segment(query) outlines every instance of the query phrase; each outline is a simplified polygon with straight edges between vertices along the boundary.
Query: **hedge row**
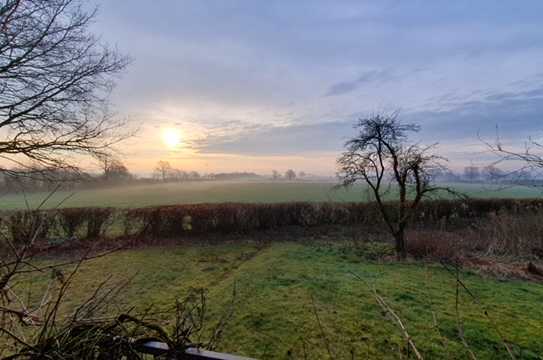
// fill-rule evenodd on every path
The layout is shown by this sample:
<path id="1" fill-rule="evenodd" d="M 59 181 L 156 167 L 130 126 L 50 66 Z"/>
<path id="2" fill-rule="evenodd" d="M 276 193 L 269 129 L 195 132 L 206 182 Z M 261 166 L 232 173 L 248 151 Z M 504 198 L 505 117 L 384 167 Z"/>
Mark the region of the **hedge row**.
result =
<path id="1" fill-rule="evenodd" d="M 375 208 L 361 204 L 303 203 L 257 204 L 244 204 L 229 203 L 225 204 L 206 204 L 160 207 L 128 210 L 124 216 L 131 224 L 125 228 L 141 235 L 155 237 L 174 237 L 185 233 L 202 234 L 211 232 L 232 233 L 242 233 L 257 230 L 264 230 L 277 228 L 285 226 L 300 226 L 307 227 L 319 225 L 336 224 L 370 223 L 378 217 Z"/>
<path id="2" fill-rule="evenodd" d="M 66 208 L 61 210 L 23 211 L 6 212 L 0 215 L 0 231 L 4 234 L 3 239 L 7 239 L 15 245 L 24 244 L 34 240 L 64 241 L 68 239 L 78 238 L 87 239 L 96 239 L 105 235 L 107 225 L 110 223 L 114 209 L 108 208 Z"/>
<path id="3" fill-rule="evenodd" d="M 13 242 L 25 242 L 34 235 L 41 239 L 48 239 L 61 237 L 94 239 L 105 235 L 106 227 L 111 225 L 117 229 L 112 236 L 137 236 L 157 238 L 163 237 L 174 238 L 189 234 L 222 233 L 241 233 L 290 226 L 345 225 L 360 224 L 384 230 L 380 212 L 374 203 L 323 203 L 293 202 L 291 203 L 261 204 L 232 203 L 184 205 L 140 208 L 125 210 L 105 208 L 74 208 L 39 211 L 20 211 L 5 213 L 1 216 L 1 228 Z M 464 226 L 476 219 L 502 211 L 511 213 L 536 212 L 543 209 L 543 199 L 516 200 L 510 199 L 472 199 L 468 200 L 440 200 L 422 202 L 414 220 L 419 225 L 430 226 L 442 223 L 450 225 Z M 395 203 L 388 203 L 392 215 Z"/>
<path id="4" fill-rule="evenodd" d="M 246 204 L 234 203 L 185 205 L 143 208 L 128 210 L 124 215 L 126 223 L 125 230 L 127 235 L 133 234 L 151 237 L 177 237 L 187 233 L 202 234 L 214 232 L 225 233 L 240 233 L 257 230 L 265 230 L 288 226 L 310 227 L 320 225 L 364 225 L 384 230 L 384 225 L 380 211 L 374 203 L 323 203 L 293 202 L 291 203 L 263 204 Z M 504 211 L 510 213 L 537 212 L 543 209 L 543 199 L 518 200 L 508 199 L 472 199 L 468 200 L 439 200 L 422 202 L 413 221 L 419 226 L 432 226 L 444 223 L 450 226 L 465 226 L 479 218 Z M 392 218 L 395 213 L 395 203 L 388 203 L 387 208 Z"/>

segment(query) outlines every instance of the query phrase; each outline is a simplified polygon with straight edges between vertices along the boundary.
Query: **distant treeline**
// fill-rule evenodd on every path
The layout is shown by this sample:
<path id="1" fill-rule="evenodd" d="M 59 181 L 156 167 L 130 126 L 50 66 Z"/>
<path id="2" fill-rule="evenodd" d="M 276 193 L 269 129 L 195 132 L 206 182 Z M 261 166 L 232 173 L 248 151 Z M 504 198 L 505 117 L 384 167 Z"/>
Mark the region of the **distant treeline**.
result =
<path id="1" fill-rule="evenodd" d="M 166 182 L 221 181 L 269 179 L 275 181 L 316 180 L 324 178 L 289 169 L 283 173 L 273 169 L 268 177 L 251 172 L 230 172 L 201 174 L 193 170 L 185 170 L 174 168 L 168 161 L 159 161 L 156 166 L 151 176 L 138 176 L 130 172 L 126 166 L 118 159 L 101 159 L 101 172 L 93 174 L 74 169 L 52 169 L 32 168 L 0 170 L 0 186 L 1 192 L 20 192 L 51 191 L 60 186 L 65 190 L 81 189 L 120 185 L 143 184 L 150 184 Z M 463 172 L 455 172 L 449 169 L 435 169 L 432 175 L 435 181 L 442 182 L 455 182 L 537 186 L 543 186 L 543 178 L 537 174 L 525 169 L 507 172 L 493 165 L 482 167 L 472 165 L 464 168 Z"/>
<path id="2" fill-rule="evenodd" d="M 53 191 L 59 187 L 64 190 L 89 189 L 111 186 L 127 185 L 154 184 L 168 182 L 220 181 L 237 180 L 264 179 L 256 173 L 240 172 L 209 174 L 195 176 L 193 175 L 176 178 L 169 178 L 164 180 L 151 177 L 140 177 L 132 175 L 128 177 L 121 178 L 119 177 L 105 178 L 101 175 L 77 172 L 69 175 L 64 174 L 49 173 L 45 175 L 36 176 L 33 174 L 13 176 L 0 173 L 0 188 L 2 193 L 19 192 L 32 192 Z"/>
<path id="3" fill-rule="evenodd" d="M 297 173 L 290 168 L 282 174 L 274 170 L 267 176 L 260 175 L 253 172 L 240 171 L 202 174 L 197 171 L 174 168 L 168 161 L 158 161 L 151 176 L 138 176 L 129 171 L 128 167 L 118 159 L 107 158 L 98 159 L 101 171 L 97 173 L 84 172 L 78 169 L 69 169 L 30 167 L 0 170 L 0 192 L 22 192 L 51 191 L 60 186 L 64 190 L 95 188 L 118 185 L 149 184 L 171 182 L 216 181 L 251 180 L 268 179 L 277 181 L 282 180 L 292 181 L 297 180 L 314 180 L 322 178 L 301 171 Z"/>
<path id="4" fill-rule="evenodd" d="M 492 165 L 481 167 L 473 165 L 464 167 L 462 172 L 456 172 L 449 169 L 435 169 L 433 175 L 435 180 L 443 182 L 457 182 L 480 183 L 512 184 L 525 185 L 543 185 L 543 180 L 539 174 L 528 169 L 523 169 L 508 171 L 502 169 L 494 165 Z"/>
<path id="5" fill-rule="evenodd" d="M 21 192 L 52 191 L 60 186 L 64 190 L 84 189 L 123 185 L 149 184 L 171 182 L 214 181 L 261 179 L 260 175 L 250 172 L 237 172 L 201 174 L 196 171 L 185 171 L 173 168 L 164 162 L 160 162 L 151 177 L 138 176 L 129 172 L 126 166 L 117 160 L 107 162 L 100 173 L 89 173 L 73 169 L 52 169 L 32 168 L 0 170 L 0 188 L 2 193 L 13 192 Z"/>

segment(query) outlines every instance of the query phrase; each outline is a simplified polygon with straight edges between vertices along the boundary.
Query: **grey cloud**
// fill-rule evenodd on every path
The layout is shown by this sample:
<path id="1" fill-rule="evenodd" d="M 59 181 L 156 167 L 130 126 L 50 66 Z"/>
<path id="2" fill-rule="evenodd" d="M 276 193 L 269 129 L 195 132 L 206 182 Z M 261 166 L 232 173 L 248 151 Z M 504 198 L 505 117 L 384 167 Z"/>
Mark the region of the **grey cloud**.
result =
<path id="1" fill-rule="evenodd" d="M 424 130 L 423 134 L 426 139 L 443 139 L 447 140 L 454 139 L 477 139 L 478 133 L 482 136 L 495 136 L 496 127 L 498 127 L 501 135 L 506 138 L 520 142 L 524 141 L 528 136 L 539 133 L 543 134 L 543 87 L 519 92 L 505 92 L 492 94 L 477 100 L 472 100 L 458 103 L 444 111 L 424 111 L 407 114 L 406 120 L 420 123 Z"/>
<path id="2" fill-rule="evenodd" d="M 373 4 L 356 1 L 271 1 L 267 2 L 239 1 L 220 2 L 163 0 L 160 6 L 150 6 L 142 0 L 126 1 L 95 0 L 103 5 L 96 27 L 103 37 L 133 56 L 135 61 L 128 74 L 119 85 L 117 103 L 125 109 L 140 111 L 166 99 L 173 103 L 211 102 L 215 104 L 257 107 L 261 105 L 275 106 L 290 101 L 298 103 L 312 96 L 319 97 L 324 93 L 329 96 L 351 93 L 370 83 L 390 80 L 390 70 L 373 70 L 345 82 L 343 76 L 355 69 L 394 69 L 394 74 L 406 68 L 431 68 L 436 63 L 476 49 L 483 53 L 496 52 L 495 59 L 513 54 L 517 51 L 543 47 L 540 27 L 543 2 L 532 0 L 519 5 L 505 2 L 498 4 L 492 0 L 418 3 L 387 0 Z M 452 71 L 443 75 L 446 79 L 455 76 Z M 326 90 L 326 84 L 333 84 Z"/>
<path id="3" fill-rule="evenodd" d="M 332 96 L 339 95 L 351 92 L 357 89 L 359 85 L 357 81 L 353 81 L 355 82 L 343 82 L 332 85 L 328 91 L 327 90 L 326 96 Z"/>
<path id="4" fill-rule="evenodd" d="M 452 109 L 440 111 L 422 111 L 400 114 L 403 121 L 419 123 L 422 127 L 419 139 L 428 143 L 437 141 L 443 144 L 464 142 L 479 143 L 478 133 L 485 137 L 494 137 L 496 126 L 498 126 L 502 137 L 522 142 L 529 136 L 539 132 L 543 133 L 543 86 L 542 88 L 518 93 L 497 93 L 478 100 L 467 101 L 457 105 Z M 352 126 L 360 114 L 353 114 L 346 119 L 317 124 L 259 128 L 246 132 L 241 136 L 208 139 L 200 144 L 200 151 L 206 153 L 220 153 L 262 155 L 310 155 L 316 152 L 340 152 L 346 139 L 353 134 Z M 528 93 L 539 95 L 530 97 L 522 96 Z"/>
<path id="5" fill-rule="evenodd" d="M 299 155 L 317 152 L 338 151 L 352 130 L 352 121 L 340 121 L 317 124 L 305 125 L 297 125 L 281 127 L 270 127 L 243 134 L 234 138 L 222 138 L 208 139 L 202 145 L 201 152 L 208 153 L 223 153 L 257 155 Z"/>
<path id="6" fill-rule="evenodd" d="M 341 82 L 331 85 L 324 96 L 334 96 L 346 94 L 356 90 L 365 84 L 376 82 L 383 82 L 392 80 L 394 78 L 390 71 L 384 70 L 372 70 L 366 72 L 361 76 L 353 81 Z"/>

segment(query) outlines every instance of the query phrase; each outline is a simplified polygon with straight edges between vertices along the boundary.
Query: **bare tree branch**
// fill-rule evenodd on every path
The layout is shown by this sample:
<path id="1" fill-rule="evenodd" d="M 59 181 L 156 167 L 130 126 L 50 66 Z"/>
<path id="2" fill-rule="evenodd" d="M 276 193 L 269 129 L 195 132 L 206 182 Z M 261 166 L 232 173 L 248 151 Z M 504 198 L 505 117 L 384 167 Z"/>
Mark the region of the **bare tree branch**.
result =
<path id="1" fill-rule="evenodd" d="M 89 26 L 96 14 L 96 10 L 85 11 L 81 0 L 42 0 L 20 1 L 9 0 L 0 5 L 0 104 L 0 159 L 23 168 L 28 162 L 46 168 L 75 168 L 74 156 L 104 156 L 110 152 L 112 146 L 129 136 L 131 132 L 122 129 L 123 123 L 114 119 L 108 105 L 108 96 L 114 84 L 114 77 L 125 68 L 130 60 L 105 45 L 89 32 Z"/>

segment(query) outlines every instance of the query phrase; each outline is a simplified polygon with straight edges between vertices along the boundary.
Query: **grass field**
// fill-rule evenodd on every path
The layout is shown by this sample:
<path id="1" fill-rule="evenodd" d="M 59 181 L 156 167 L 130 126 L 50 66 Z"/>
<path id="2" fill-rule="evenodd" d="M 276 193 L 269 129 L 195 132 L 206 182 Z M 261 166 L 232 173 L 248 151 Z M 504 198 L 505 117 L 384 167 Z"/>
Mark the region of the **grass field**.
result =
<path id="1" fill-rule="evenodd" d="M 289 351 L 295 358 L 302 358 L 303 340 L 310 359 L 328 358 L 325 344 L 329 343 L 335 358 L 350 359 L 353 350 L 357 358 L 398 358 L 399 348 L 406 346 L 399 329 L 384 316 L 367 284 L 372 284 L 404 321 L 418 348 L 426 358 L 466 359 L 468 355 L 458 336 L 455 308 L 455 278 L 437 265 L 388 263 L 382 264 L 364 261 L 342 250 L 344 245 L 316 244 L 310 245 L 288 242 L 275 242 L 263 248 L 249 242 L 240 244 L 208 245 L 189 245 L 128 250 L 94 260 L 84 266 L 75 280 L 65 305 L 69 307 L 81 302 L 101 280 L 111 274 L 115 280 L 137 275 L 121 297 L 125 305 L 132 305 L 141 310 L 152 304 L 156 310 L 169 308 L 177 297 L 182 298 L 190 287 L 206 287 L 208 291 L 211 314 L 222 314 L 231 300 L 234 283 L 237 290 L 235 313 L 227 328 L 219 350 L 264 359 L 288 358 Z M 536 359 L 543 354 L 543 285 L 517 281 L 498 281 L 463 272 L 462 278 L 471 291 L 480 299 L 482 306 L 476 303 L 461 290 L 459 311 L 466 340 L 478 359 L 504 359 L 508 358 L 497 331 L 501 332 L 505 338 L 522 347 L 521 359 Z M 45 284 L 45 276 L 31 279 L 34 291 Z M 316 310 L 325 332 L 320 331 L 315 315 Z M 165 324 L 173 319 L 163 314 L 162 320 Z M 492 319 L 493 324 L 482 314 L 486 310 Z M 353 272 L 365 279 L 366 283 L 355 278 Z"/>
<path id="2" fill-rule="evenodd" d="M 93 190 L 59 191 L 46 203 L 44 207 L 54 207 L 68 197 L 62 204 L 63 207 L 76 207 L 105 206 L 127 208 L 161 205 L 232 202 L 247 202 L 251 203 L 268 202 L 313 201 L 363 201 L 368 199 L 366 188 L 362 186 L 356 186 L 348 190 L 342 189 L 334 189 L 334 183 L 289 182 L 192 182 L 190 183 L 172 183 L 164 184 L 123 186 Z M 542 195 L 541 189 L 517 186 L 504 188 L 490 185 L 470 184 L 447 184 L 456 190 L 473 197 L 484 198 L 525 198 L 538 197 Z M 47 197 L 48 193 L 31 193 L 25 194 L 0 194 L 0 210 L 35 208 Z"/>

